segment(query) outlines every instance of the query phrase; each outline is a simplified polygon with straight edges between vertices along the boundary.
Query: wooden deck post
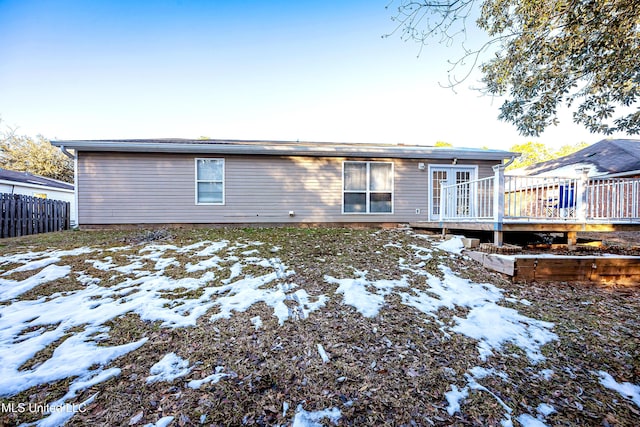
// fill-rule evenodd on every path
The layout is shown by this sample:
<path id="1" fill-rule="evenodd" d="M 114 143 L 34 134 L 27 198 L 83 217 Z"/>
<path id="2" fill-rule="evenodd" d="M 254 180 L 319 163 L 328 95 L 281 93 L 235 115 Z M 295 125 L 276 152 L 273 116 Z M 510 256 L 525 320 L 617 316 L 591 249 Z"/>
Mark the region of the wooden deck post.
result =
<path id="1" fill-rule="evenodd" d="M 505 206 L 504 204 L 505 184 L 505 179 L 504 175 L 505 167 L 506 166 L 503 164 L 493 166 L 494 174 L 494 192 L 493 205 L 494 227 L 494 244 L 499 247 L 503 245 L 503 226 Z"/>
<path id="2" fill-rule="evenodd" d="M 590 170 L 590 167 L 579 167 L 575 169 L 577 174 L 579 175 L 579 181 L 577 182 L 576 197 L 576 220 L 580 223 L 586 223 L 587 217 L 588 193 L 587 191 L 589 178 L 588 174 Z"/>

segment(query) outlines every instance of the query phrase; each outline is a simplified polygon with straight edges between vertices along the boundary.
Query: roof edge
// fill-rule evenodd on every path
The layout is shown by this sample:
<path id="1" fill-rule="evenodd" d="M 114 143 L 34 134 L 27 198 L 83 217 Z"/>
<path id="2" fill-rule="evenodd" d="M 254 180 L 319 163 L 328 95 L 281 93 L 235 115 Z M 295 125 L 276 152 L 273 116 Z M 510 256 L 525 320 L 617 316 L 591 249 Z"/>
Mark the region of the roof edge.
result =
<path id="1" fill-rule="evenodd" d="M 213 140 L 185 140 L 181 142 L 170 142 L 176 140 L 169 140 L 162 142 L 155 140 L 104 140 L 98 141 L 92 140 L 50 141 L 56 147 L 73 149 L 79 151 L 185 153 L 245 154 L 282 156 L 293 155 L 320 157 L 341 157 L 345 156 L 431 159 L 454 159 L 501 160 L 519 155 L 511 151 L 445 147 L 437 147 L 410 145 L 383 145 L 361 144 L 331 143 L 302 143 L 265 141 L 261 146 L 259 141 L 227 141 L 223 143 L 217 143 Z"/>

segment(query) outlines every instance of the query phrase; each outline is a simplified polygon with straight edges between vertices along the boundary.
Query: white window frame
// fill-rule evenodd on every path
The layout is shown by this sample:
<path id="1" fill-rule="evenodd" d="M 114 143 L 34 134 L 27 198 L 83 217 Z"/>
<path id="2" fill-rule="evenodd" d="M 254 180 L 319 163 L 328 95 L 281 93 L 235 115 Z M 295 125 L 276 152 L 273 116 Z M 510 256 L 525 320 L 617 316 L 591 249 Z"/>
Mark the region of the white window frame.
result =
<path id="1" fill-rule="evenodd" d="M 477 179 L 479 169 L 478 165 L 466 164 L 453 165 L 441 164 L 429 164 L 428 169 L 428 217 L 430 221 L 437 221 L 440 219 L 439 215 L 433 215 L 433 172 L 437 170 L 446 170 L 449 178 L 449 173 L 460 171 L 467 171 L 471 172 L 470 176 L 470 180 L 473 181 Z M 442 206 L 442 201 L 440 201 L 440 210 Z"/>
<path id="2" fill-rule="evenodd" d="M 203 157 L 199 158 L 194 158 L 194 170 L 195 192 L 195 205 L 203 205 L 216 206 L 225 205 L 226 191 L 226 176 L 225 163 L 226 163 L 224 158 L 213 158 Z M 198 178 L 198 160 L 214 160 L 222 162 L 222 181 L 200 180 Z M 220 182 L 222 185 L 222 202 L 198 202 L 198 184 L 206 182 Z"/>
<path id="3" fill-rule="evenodd" d="M 347 215 L 394 215 L 395 183 L 394 162 L 374 161 L 357 161 L 347 160 L 342 162 L 342 189 L 341 193 L 342 199 L 341 203 L 342 205 L 342 214 Z M 345 165 L 348 163 L 357 163 L 366 164 L 366 188 L 364 192 L 366 196 L 366 208 L 364 212 L 345 212 L 345 208 L 344 197 L 345 193 L 361 193 L 364 191 L 345 190 Z M 370 191 L 370 164 L 384 164 L 391 165 L 391 191 Z M 374 193 L 391 193 L 391 212 L 370 212 L 370 194 Z"/>

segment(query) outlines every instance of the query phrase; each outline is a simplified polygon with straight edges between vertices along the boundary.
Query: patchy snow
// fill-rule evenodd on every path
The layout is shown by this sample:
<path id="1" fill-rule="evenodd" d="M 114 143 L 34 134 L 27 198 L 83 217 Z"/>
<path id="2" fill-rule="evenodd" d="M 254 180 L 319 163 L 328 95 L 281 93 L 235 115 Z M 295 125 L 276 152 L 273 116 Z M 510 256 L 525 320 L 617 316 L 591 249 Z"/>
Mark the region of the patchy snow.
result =
<path id="1" fill-rule="evenodd" d="M 600 383 L 605 387 L 609 389 L 613 390 L 617 392 L 622 396 L 630 400 L 640 407 L 640 385 L 636 385 L 629 382 L 619 383 L 608 373 L 604 371 L 599 371 L 598 373 L 600 377 Z"/>
<path id="2" fill-rule="evenodd" d="M 550 369 L 544 369 L 540 371 L 534 375 L 536 375 L 546 380 L 550 380 L 553 375 L 555 374 L 554 370 Z"/>
<path id="3" fill-rule="evenodd" d="M 108 366 L 118 358 L 144 345 L 146 337 L 117 347 L 100 344 L 109 339 L 109 328 L 104 324 L 122 315 L 134 313 L 147 321 L 160 321 L 162 327 L 179 327 L 194 326 L 197 320 L 209 310 L 218 307 L 218 313 L 213 315 L 213 319 L 230 316 L 233 311 L 242 311 L 260 301 L 271 307 L 280 324 L 289 318 L 300 319 L 323 306 L 328 299 L 325 295 L 311 296 L 295 284 L 283 282 L 292 272 L 276 258 L 267 259 L 256 257 L 242 259 L 232 254 L 227 241 L 198 243 L 180 248 L 172 245 L 146 245 L 132 255 L 126 255 L 127 262 L 120 264 L 111 256 L 100 257 L 100 253 L 115 251 L 82 248 L 72 251 L 31 252 L 0 257 L 0 265 L 21 264 L 19 272 L 36 272 L 22 281 L 11 280 L 8 273 L 0 281 L 0 294 L 3 300 L 10 300 L 29 290 L 58 279 L 73 276 L 84 286 L 80 289 L 51 295 L 33 300 L 14 301 L 0 307 L 0 393 L 1 397 L 8 397 L 32 387 L 72 377 L 68 391 L 57 404 L 64 405 L 82 390 L 120 374 L 119 368 Z M 181 265 L 171 253 L 208 255 L 226 247 L 229 256 L 219 261 L 220 270 L 229 271 L 227 279 L 217 268 L 205 271 L 201 276 L 175 279 L 164 275 L 164 268 Z M 169 380 L 190 371 L 185 361 L 164 359 L 152 369 L 150 380 Z M 54 257 L 59 264 L 68 256 L 84 254 L 97 251 L 98 256 L 85 262 L 90 268 L 84 271 L 72 271 L 71 266 L 52 264 Z M 21 368 L 39 352 L 53 344 L 55 349 L 49 358 L 31 368 Z M 264 274 L 255 277 L 249 274 L 242 277 L 244 268 L 255 264 L 264 269 Z M 91 268 L 114 273 L 107 281 L 92 276 Z M 64 421 L 59 414 L 52 414 L 40 422 L 57 425 Z M 205 379 L 213 383 L 219 375 L 215 374 Z M 241 243 L 238 248 L 248 247 Z"/>
<path id="4" fill-rule="evenodd" d="M 103 258 L 103 260 L 87 260 L 84 262 L 89 263 L 93 266 L 93 268 L 104 271 L 108 271 L 118 266 L 113 262 L 113 258 L 110 256 Z"/>
<path id="5" fill-rule="evenodd" d="M 235 375 L 231 374 L 223 373 L 224 367 L 222 366 L 217 366 L 214 373 L 206 377 L 199 380 L 192 380 L 187 384 L 189 388 L 196 389 L 200 389 L 201 385 L 209 383 L 212 384 L 218 383 L 220 380 L 226 377 L 231 377 Z"/>
<path id="6" fill-rule="evenodd" d="M 58 250 L 38 252 L 30 252 L 22 254 L 17 254 L 6 256 L 0 256 L 0 266 L 19 263 L 24 264 L 21 266 L 5 272 L 3 275 L 9 275 L 16 272 L 29 271 L 45 267 L 48 265 L 59 262 L 64 257 L 77 256 L 93 252 L 93 249 L 86 247 L 83 247 L 71 250 Z"/>
<path id="7" fill-rule="evenodd" d="M 192 367 L 189 367 L 189 361 L 181 358 L 172 352 L 167 354 L 150 368 L 151 375 L 146 379 L 146 383 L 161 382 L 171 382 L 177 378 L 183 377 L 191 372 Z"/>
<path id="8" fill-rule="evenodd" d="M 540 403 L 536 409 L 536 410 L 541 416 L 545 417 L 555 412 L 557 412 L 556 411 L 554 407 L 550 405 L 545 403 Z"/>
<path id="9" fill-rule="evenodd" d="M 451 238 L 443 241 L 434 245 L 437 248 L 443 251 L 446 251 L 455 254 L 461 254 L 462 250 L 464 249 L 464 245 L 462 241 L 462 236 L 452 236 Z"/>
<path id="10" fill-rule="evenodd" d="M 225 240 L 218 242 L 204 241 L 184 246 L 149 244 L 138 249 L 129 247 L 105 249 L 79 248 L 75 250 L 32 252 L 0 257 L 0 265 L 13 269 L 3 273 L 0 279 L 0 301 L 11 301 L 0 308 L 0 397 L 11 396 L 35 386 L 71 378 L 67 392 L 55 404 L 64 407 L 84 390 L 119 375 L 116 359 L 143 346 L 147 337 L 117 346 L 103 345 L 109 338 L 108 322 L 127 314 L 136 314 L 144 321 L 158 322 L 165 328 L 194 326 L 200 317 L 208 313 L 212 322 L 231 317 L 263 302 L 282 326 L 286 320 L 304 319 L 327 304 L 330 295 L 310 295 L 300 284 L 291 281 L 295 272 L 279 258 L 265 258 L 254 248 L 262 242 L 234 243 Z M 396 278 L 371 280 L 367 271 L 354 270 L 355 278 L 324 275 L 325 283 L 335 284 L 343 304 L 353 306 L 363 317 L 377 317 L 390 297 L 397 298 L 425 321 L 435 321 L 446 335 L 458 333 L 476 340 L 480 359 L 485 360 L 509 343 L 521 348 L 533 364 L 543 360 L 541 346 L 558 338 L 551 330 L 554 325 L 524 316 L 514 309 L 499 304 L 508 301 L 525 304 L 529 301 L 505 298 L 503 290 L 489 283 L 477 283 L 460 277 L 443 264 L 437 276 L 423 268 L 435 256 L 432 248 L 408 244 L 417 262 L 411 263 L 404 258 L 397 259 L 402 276 Z M 492 392 L 476 381 L 490 376 L 508 379 L 507 373 L 477 366 L 465 374 L 466 384 L 461 390 L 454 384 L 445 396 L 450 414 L 460 411 L 461 404 L 471 391 L 488 392 L 505 410 L 504 426 L 511 425 L 511 409 Z M 151 367 L 147 382 L 172 381 L 192 372 L 189 361 L 169 352 Z M 76 279 L 83 288 L 20 302 L 16 297 L 36 287 L 67 277 Z M 293 421 L 293 426 L 318 426 L 324 418 L 335 424 L 342 417 L 338 408 L 309 412 L 298 405 Z M 211 375 L 188 382 L 188 386 L 196 389 L 207 383 L 213 384 L 232 374 L 219 365 Z M 72 413 L 50 413 L 38 425 L 60 425 L 72 417 Z M 27 369 L 23 368 L 37 353 L 50 346 L 56 346 L 49 358 Z M 604 377 L 603 385 L 614 383 L 637 403 L 639 392 L 630 383 L 618 384 Z M 459 254 L 462 245 L 460 237 L 437 244 L 440 249 Z M 71 264 L 86 266 L 81 272 L 65 264 L 65 258 L 90 253 L 92 258 Z M 461 309 L 468 314 L 443 320 L 438 317 L 440 308 Z M 551 412 L 541 405 L 536 419 L 523 413 L 517 420 L 521 423 L 539 421 Z M 165 275 L 165 270 L 172 267 L 182 268 L 193 276 L 176 279 Z M 323 364 L 331 361 L 322 344 L 315 344 Z M 255 316 L 249 320 L 256 330 L 262 327 L 263 317 Z M 113 274 L 108 280 L 93 276 L 96 269 Z M 11 279 L 11 274 L 28 272 L 31 276 L 20 281 Z M 174 419 L 166 416 L 153 425 L 166 425 Z M 402 244 L 388 243 L 386 247 L 404 248 Z M 191 261 L 181 263 L 186 255 Z"/>
<path id="11" fill-rule="evenodd" d="M 475 379 L 482 379 L 491 376 L 496 376 L 506 381 L 509 377 L 505 372 L 499 371 L 492 368 L 487 369 L 479 366 L 477 366 L 470 369 L 469 372 Z"/>
<path id="12" fill-rule="evenodd" d="M 3 362 L 0 366 L 0 397 L 11 396 L 34 386 L 76 376 L 83 382 L 102 373 L 102 368 L 113 360 L 138 348 L 146 342 L 146 338 L 127 344 L 113 347 L 99 346 L 97 342 L 91 339 L 98 333 L 104 332 L 106 328 L 92 327 L 86 327 L 83 331 L 70 336 L 57 346 L 50 358 L 33 368 L 24 370 L 18 369 L 33 357 L 40 350 L 62 337 L 59 330 L 60 326 L 54 330 L 46 331 L 42 328 L 25 336 L 13 335 L 22 325 L 7 326 L 6 322 L 17 317 L 9 313 L 1 318 L 2 329 L 0 331 L 0 352 Z M 33 316 L 32 312 L 25 313 L 26 317 Z M 100 367 L 90 370 L 93 365 L 100 365 Z"/>
<path id="13" fill-rule="evenodd" d="M 198 256 L 203 257 L 213 255 L 213 254 L 218 252 L 222 249 L 228 246 L 229 242 L 230 241 L 224 240 L 223 241 L 215 242 L 203 249 L 196 253 L 195 256 Z"/>
<path id="14" fill-rule="evenodd" d="M 523 427 L 547 427 L 547 424 L 546 424 L 541 420 L 532 416 L 533 415 L 527 414 L 521 414 L 521 415 L 517 417 L 517 419 Z"/>
<path id="15" fill-rule="evenodd" d="M 432 248 L 427 248 L 420 246 L 412 244 L 408 246 L 414 250 L 414 255 L 419 259 L 426 261 L 433 258 L 432 252 Z"/>
<path id="16" fill-rule="evenodd" d="M 448 403 L 447 412 L 451 415 L 461 410 L 461 402 L 469 396 L 469 391 L 472 390 L 485 392 L 495 399 L 500 406 L 505 410 L 505 417 L 501 423 L 504 426 L 512 426 L 512 416 L 511 418 L 512 409 L 498 396 L 490 390 L 477 382 L 473 375 L 466 373 L 465 377 L 467 381 L 467 385 L 460 390 L 454 383 L 451 386 L 452 391 L 445 393 L 445 397 Z"/>
<path id="17" fill-rule="evenodd" d="M 34 275 L 21 281 L 17 281 L 8 279 L 0 279 L 0 301 L 5 301 L 16 297 L 38 286 L 67 276 L 71 270 L 71 267 L 67 266 L 60 266 L 53 264 L 54 265 L 49 265 Z"/>
<path id="18" fill-rule="evenodd" d="M 322 427 L 322 425 L 319 421 L 326 418 L 331 422 L 336 425 L 342 416 L 341 412 L 337 407 L 313 412 L 305 411 L 300 403 L 297 408 L 292 424 L 292 427 Z"/>
<path id="19" fill-rule="evenodd" d="M 99 393 L 95 393 L 86 400 L 79 404 L 75 405 L 60 403 L 56 403 L 48 404 L 49 411 L 45 412 L 49 415 L 35 423 L 39 427 L 56 427 L 64 425 L 67 421 L 71 419 L 75 413 L 83 411 L 85 407 L 93 402 Z"/>
<path id="20" fill-rule="evenodd" d="M 200 271 L 205 270 L 209 270 L 215 268 L 221 271 L 222 267 L 220 265 L 221 262 L 223 262 L 223 259 L 216 255 L 208 259 L 200 261 L 194 264 L 187 263 L 185 267 L 187 272 L 191 273 L 192 272 Z"/>
<path id="21" fill-rule="evenodd" d="M 461 391 L 456 385 L 451 385 L 451 391 L 445 393 L 445 397 L 448 403 L 447 409 L 446 409 L 449 415 L 453 415 L 455 413 L 460 411 L 460 402 L 464 399 L 468 397 L 468 388 L 464 387 Z"/>
<path id="22" fill-rule="evenodd" d="M 161 418 L 155 423 L 149 423 L 144 425 L 143 427 L 165 427 L 169 426 L 174 419 L 174 416 L 166 416 Z"/>
<path id="23" fill-rule="evenodd" d="M 317 349 L 320 356 L 323 362 L 323 363 L 327 363 L 331 360 L 330 359 L 324 348 L 321 344 L 317 344 Z"/>
<path id="24" fill-rule="evenodd" d="M 255 328 L 255 330 L 259 330 L 263 323 L 261 318 L 260 316 L 256 316 L 250 319 L 251 323 Z"/>
<path id="25" fill-rule="evenodd" d="M 368 272 L 355 270 L 357 278 L 353 279 L 347 278 L 343 279 L 339 279 L 326 275 L 324 277 L 325 281 L 331 284 L 339 284 L 336 293 L 343 294 L 343 302 L 356 308 L 356 310 L 366 317 L 375 317 L 385 302 L 385 296 L 389 295 L 397 287 L 409 288 L 409 284 L 405 276 L 398 280 L 389 280 L 385 279 L 374 281 L 369 281 L 366 277 Z"/>
<path id="26" fill-rule="evenodd" d="M 478 307 L 472 308 L 466 318 L 454 317 L 458 324 L 450 330 L 475 339 L 479 341 L 478 348 L 481 360 L 486 360 L 488 356 L 493 355 L 493 350 L 500 350 L 504 344 L 511 343 L 523 349 L 530 360 L 535 363 L 545 360 L 540 348 L 545 344 L 558 338 L 556 334 L 550 331 L 554 324 L 533 319 L 522 315 L 515 310 L 492 303 L 488 303 Z"/>
<path id="27" fill-rule="evenodd" d="M 516 310 L 496 304 L 503 299 L 503 291 L 495 286 L 487 283 L 481 284 L 459 277 L 448 266 L 440 266 L 443 279 L 426 272 L 421 273 L 426 276 L 429 287 L 428 293 L 415 288 L 411 293 L 400 293 L 404 304 L 411 306 L 428 315 L 436 318 L 436 312 L 441 308 L 467 307 L 471 310 L 465 318 L 455 316 L 456 325 L 447 329 L 478 340 L 478 348 L 480 359 L 485 360 L 496 350 L 500 350 L 504 344 L 510 343 L 522 348 L 533 363 L 545 360 L 540 350 L 543 345 L 558 338 L 551 330 L 553 324 L 537 320 L 521 315 Z"/>

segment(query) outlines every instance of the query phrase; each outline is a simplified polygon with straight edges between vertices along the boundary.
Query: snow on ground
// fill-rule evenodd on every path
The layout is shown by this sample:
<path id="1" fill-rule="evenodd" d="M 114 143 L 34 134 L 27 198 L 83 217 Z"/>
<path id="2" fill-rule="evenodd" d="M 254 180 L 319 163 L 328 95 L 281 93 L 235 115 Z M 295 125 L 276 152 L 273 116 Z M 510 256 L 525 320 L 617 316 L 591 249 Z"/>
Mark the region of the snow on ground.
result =
<path id="1" fill-rule="evenodd" d="M 151 375 L 146 379 L 146 383 L 161 382 L 159 381 L 167 382 L 171 382 L 176 379 L 187 375 L 191 372 L 192 368 L 189 367 L 189 361 L 181 358 L 172 352 L 167 354 L 150 368 Z"/>
<path id="2" fill-rule="evenodd" d="M 338 422 L 342 415 L 339 409 L 334 407 L 334 408 L 311 412 L 303 410 L 302 405 L 298 405 L 295 416 L 293 420 L 292 427 L 322 427 L 322 425 L 319 421 L 326 419 L 337 425 Z"/>
<path id="3" fill-rule="evenodd" d="M 558 337 L 552 332 L 552 324 L 523 316 L 517 310 L 499 305 L 505 298 L 501 289 L 489 283 L 477 283 L 460 277 L 448 267 L 441 265 L 439 276 L 424 270 L 425 262 L 434 258 L 431 247 L 411 245 L 406 248 L 419 262 L 411 264 L 404 258 L 398 258 L 398 267 L 404 274 L 397 278 L 369 280 L 367 271 L 354 270 L 355 278 L 324 276 L 325 283 L 337 286 L 333 295 L 311 295 L 299 285 L 289 280 L 295 271 L 276 257 L 259 257 L 261 242 L 235 243 L 224 240 L 219 242 L 204 241 L 182 247 L 150 244 L 137 249 L 128 247 L 106 249 L 80 248 L 71 251 L 31 252 L 0 257 L 0 267 L 11 266 L 0 278 L 0 300 L 9 302 L 0 307 L 0 396 L 8 397 L 32 387 L 73 377 L 67 394 L 55 403 L 63 406 L 85 389 L 120 374 L 119 368 L 112 366 L 116 359 L 144 345 L 146 338 L 118 346 L 103 345 L 109 337 L 108 321 L 132 312 L 145 321 L 160 321 L 165 328 L 194 326 L 199 318 L 209 311 L 209 322 L 232 317 L 234 312 L 243 312 L 258 302 L 266 303 L 281 326 L 287 320 L 303 319 L 324 306 L 330 298 L 340 298 L 344 304 L 354 307 L 363 316 L 371 318 L 378 315 L 392 293 L 426 322 L 435 321 L 446 334 L 461 334 L 477 341 L 479 359 L 485 361 L 509 343 L 521 348 L 533 365 L 544 360 L 540 347 Z M 454 383 L 444 397 L 449 403 L 447 410 L 451 415 L 460 409 L 471 391 L 487 393 L 505 408 L 504 426 L 511 424 L 511 409 L 494 394 L 476 381 L 490 375 L 507 379 L 507 374 L 475 366 L 464 377 L 466 384 L 460 388 Z M 191 375 L 192 366 L 174 353 L 168 353 L 152 367 L 147 382 L 170 381 Z M 81 283 L 80 289 L 31 299 L 18 300 L 20 294 L 59 279 Z M 335 423 L 342 417 L 338 408 L 309 413 L 299 404 L 293 420 L 293 426 L 316 426 L 323 418 Z M 213 374 L 201 379 L 192 379 L 187 385 L 196 389 L 206 383 L 214 383 L 231 374 L 224 373 L 225 366 L 218 366 Z M 453 316 L 453 323 L 440 321 L 438 311 L 442 308 L 466 308 L 467 316 Z M 25 365 L 41 351 L 51 345 L 57 346 L 49 358 L 25 369 Z M 92 256 L 83 263 L 87 268 L 77 271 L 65 263 L 69 257 L 87 255 Z M 458 254 L 462 244 L 458 237 L 434 246 Z M 543 407 L 536 418 L 525 413 L 517 419 L 522 423 L 542 422 L 549 409 Z M 165 269 L 182 266 L 191 277 L 173 278 L 165 274 Z M 54 425 L 62 419 L 58 413 L 53 413 L 38 425 Z M 327 363 L 331 359 L 320 343 L 316 346 L 322 362 Z M 25 280 L 11 280 L 11 274 L 37 271 Z M 261 316 L 249 320 L 256 330 L 262 327 Z M 630 399 L 638 399 L 636 390 L 625 388 L 626 392 Z M 93 275 L 100 272 L 112 275 L 107 281 Z M 605 387 L 616 382 L 602 376 Z M 177 260 L 186 256 L 192 261 L 182 264 Z M 172 422 L 170 417 L 159 421 L 156 425 Z M 391 248 L 403 246 L 393 242 L 386 245 Z M 285 251 L 279 247 L 269 253 Z M 509 300 L 516 305 L 525 301 Z"/>
<path id="4" fill-rule="evenodd" d="M 331 276 L 326 275 L 324 278 L 327 283 L 339 285 L 336 293 L 344 294 L 343 301 L 344 303 L 352 306 L 365 317 L 375 317 L 385 302 L 385 297 L 391 293 L 395 287 L 402 287 L 406 288 L 410 285 L 404 277 L 399 280 L 381 280 L 371 281 L 367 280 L 366 276 L 368 272 L 355 270 L 356 278 L 337 279 Z M 369 290 L 373 288 L 373 293 Z"/>
<path id="5" fill-rule="evenodd" d="M 67 276 L 71 270 L 71 268 L 67 266 L 60 266 L 53 264 L 54 265 L 49 265 L 34 275 L 21 281 L 16 281 L 8 279 L 0 279 L 0 302 L 12 299 L 44 283 L 47 283 L 58 279 Z"/>
<path id="6" fill-rule="evenodd" d="M 199 380 L 193 380 L 189 381 L 188 386 L 193 389 L 198 389 L 204 384 L 214 384 L 219 382 L 222 378 L 229 377 L 233 377 L 238 376 L 234 373 L 223 373 L 225 368 L 222 366 L 217 366 L 214 373 L 206 377 Z"/>
<path id="7" fill-rule="evenodd" d="M 328 363 L 330 360 L 330 358 L 326 352 L 322 344 L 317 344 L 317 349 L 320 356 L 323 362 L 324 363 Z"/>
<path id="8" fill-rule="evenodd" d="M 145 424 L 144 427 L 165 427 L 169 426 L 174 419 L 174 417 L 172 416 L 166 416 L 161 418 L 155 423 L 153 423 Z"/>
<path id="9" fill-rule="evenodd" d="M 225 278 L 217 269 L 204 272 L 200 277 L 171 278 L 164 275 L 164 269 L 177 263 L 174 256 L 165 257 L 168 252 L 194 255 L 192 251 L 208 256 L 227 247 L 227 242 L 209 243 L 208 247 L 198 244 L 190 245 L 188 250 L 170 245 L 150 245 L 139 250 L 137 255 L 127 256 L 129 263 L 119 266 L 112 256 L 87 260 L 85 265 L 114 274 L 107 285 L 99 278 L 93 277 L 90 270 L 71 272 L 71 267 L 42 262 L 46 267 L 23 281 L 1 278 L 0 285 L 1 298 L 12 303 L 0 306 L 0 397 L 8 397 L 32 387 L 66 378 L 73 378 L 69 393 L 58 403 L 63 404 L 91 385 L 95 385 L 97 379 L 103 381 L 120 373 L 119 368 L 105 369 L 114 360 L 144 345 L 146 338 L 119 346 L 108 346 L 100 344 L 109 338 L 109 329 L 104 323 L 128 313 L 137 313 L 142 320 L 161 321 L 163 327 L 179 327 L 194 326 L 198 318 L 211 309 L 217 310 L 210 321 L 231 316 L 233 311 L 243 311 L 260 300 L 270 306 L 281 324 L 290 317 L 303 318 L 324 305 L 326 300 L 324 295 L 312 296 L 285 279 L 294 273 L 276 258 L 263 259 L 255 256 L 235 263 L 231 269 L 230 276 Z M 78 290 L 21 301 L 15 299 L 22 293 L 58 279 L 75 280 L 85 286 Z M 51 254 L 41 252 L 0 257 L 0 266 L 17 263 L 34 266 L 37 261 L 52 258 Z M 50 345 L 57 345 L 52 355 L 45 361 L 27 369 L 23 368 L 36 354 Z M 242 274 L 242 270 L 248 266 L 259 266 L 264 270 L 264 274 L 254 276 L 249 274 L 235 281 L 228 280 Z M 143 270 L 146 260 L 155 261 L 154 271 Z M 76 255 L 103 251 L 82 249 L 75 251 Z M 238 260 L 230 249 L 227 260 Z M 58 255 L 59 263 L 72 253 Z M 237 248 L 245 248 L 250 245 L 240 244 Z M 81 331 L 70 334 L 71 328 Z M 201 291 L 192 295 L 188 291 Z"/>
<path id="10" fill-rule="evenodd" d="M 460 254 L 464 248 L 462 240 L 463 236 L 452 236 L 450 239 L 442 241 L 443 242 L 433 245 L 438 249 L 456 254 Z"/>
<path id="11" fill-rule="evenodd" d="M 624 397 L 632 401 L 640 408 L 640 385 L 636 385 L 628 382 L 618 383 L 611 375 L 604 371 L 599 371 L 598 373 L 600 377 L 600 383 L 605 387 L 609 389 L 613 390 L 617 392 Z"/>
<path id="12" fill-rule="evenodd" d="M 407 275 L 395 280 L 368 281 L 366 277 L 367 272 L 355 271 L 357 277 L 340 279 L 325 275 L 325 280 L 329 283 L 339 285 L 336 293 L 344 294 L 343 303 L 354 306 L 363 316 L 375 317 L 383 305 L 386 296 L 393 292 L 397 293 L 402 299 L 402 303 L 416 309 L 438 323 L 445 334 L 458 333 L 476 340 L 480 360 L 485 361 L 496 352 L 501 352 L 506 344 L 512 344 L 522 349 L 533 364 L 539 363 L 545 359 L 541 352 L 542 346 L 559 338 L 551 330 L 555 325 L 521 315 L 517 310 L 499 305 L 498 302 L 505 300 L 502 289 L 488 283 L 477 283 L 460 277 L 448 267 L 444 265 L 439 266 L 442 278 L 420 268 L 424 265 L 424 261 L 416 265 L 408 265 L 404 258 L 399 258 L 399 269 L 424 278 L 428 287 L 426 291 L 411 286 Z M 505 410 L 504 426 L 512 425 L 511 408 L 492 392 L 478 383 L 475 379 L 481 379 L 483 375 L 493 374 L 505 378 L 506 374 L 493 372 L 478 367 L 470 374 L 464 374 L 468 384 L 461 389 L 452 383 L 451 390 L 444 395 L 448 403 L 447 412 L 451 415 L 459 410 L 464 399 L 468 397 L 470 390 L 486 392 L 494 398 Z M 454 309 L 458 307 L 470 309 L 465 317 L 454 316 L 455 326 L 448 326 L 439 319 L 438 310 L 442 308 Z M 461 238 L 454 238 L 435 246 L 439 249 L 457 253 L 462 246 Z M 431 249 L 412 245 L 416 258 L 423 260 L 430 259 Z M 523 422 L 529 421 L 532 426 L 541 421 L 532 417 L 530 421 L 526 416 Z M 522 302 L 511 299 L 513 303 L 531 304 L 527 301 Z"/>

